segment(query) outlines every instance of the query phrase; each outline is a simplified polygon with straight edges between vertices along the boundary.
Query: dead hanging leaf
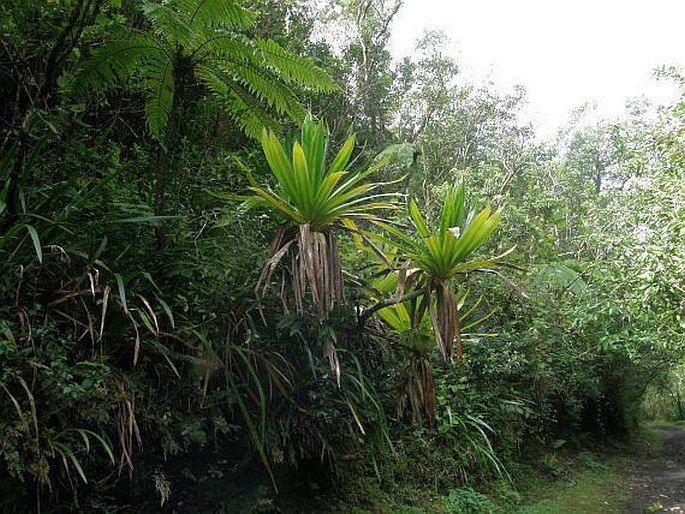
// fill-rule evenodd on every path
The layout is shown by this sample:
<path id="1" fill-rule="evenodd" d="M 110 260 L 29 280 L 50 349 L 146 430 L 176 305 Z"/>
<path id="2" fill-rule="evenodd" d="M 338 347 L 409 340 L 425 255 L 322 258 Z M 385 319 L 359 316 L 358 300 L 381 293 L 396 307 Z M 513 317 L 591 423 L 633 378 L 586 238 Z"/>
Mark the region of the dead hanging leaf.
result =
<path id="1" fill-rule="evenodd" d="M 462 348 L 458 308 L 453 288 L 448 284 L 440 282 L 433 285 L 432 289 L 436 294 L 435 301 L 429 300 L 428 306 L 430 317 L 437 343 L 442 355 L 445 360 L 452 360 L 454 352 L 454 347 L 456 342 L 458 360 L 461 364 Z"/>
<path id="2" fill-rule="evenodd" d="M 428 359 L 422 359 L 421 366 L 422 367 L 420 376 L 422 381 L 423 397 L 423 402 L 424 412 L 430 428 L 434 428 L 435 413 L 436 405 L 436 395 L 432 369 Z"/>
<path id="3" fill-rule="evenodd" d="M 323 353 L 324 357 L 328 359 L 331 370 L 331 372 L 335 375 L 338 388 L 340 387 L 341 373 L 340 363 L 337 354 L 335 347 L 332 340 L 328 339 L 323 347 Z"/>
<path id="4" fill-rule="evenodd" d="M 435 387 L 431 365 L 425 355 L 417 352 L 412 352 L 401 373 L 398 390 L 397 403 L 397 417 L 402 418 L 407 407 L 411 410 L 412 423 L 419 424 L 425 418 L 430 428 L 434 427 L 436 400 Z"/>
<path id="5" fill-rule="evenodd" d="M 89 272 L 88 271 L 87 275 L 89 279 L 90 283 L 92 297 L 95 298 L 95 279 L 93 275 Z"/>
<path id="6" fill-rule="evenodd" d="M 93 323 L 93 319 L 89 310 L 82 298 L 80 298 L 80 303 L 84 311 L 87 321 L 87 325 L 86 329 L 84 333 L 81 337 L 85 336 L 87 334 L 89 335 L 91 340 L 91 344 L 94 349 L 95 345 L 96 339 L 96 334 L 95 329 Z"/>
<path id="7" fill-rule="evenodd" d="M 278 230 L 270 247 L 271 255 L 264 265 L 256 287 L 257 293 L 263 295 L 269 289 L 273 274 L 286 255 L 290 254 L 290 262 L 281 275 L 279 287 L 281 299 L 286 312 L 291 304 L 298 314 L 305 314 L 307 291 L 311 296 L 311 303 L 316 315 L 320 319 L 325 319 L 336 304 L 344 299 L 342 273 L 339 250 L 331 230 L 324 233 L 312 230 L 308 224 L 298 226 L 297 231 L 288 230 L 284 226 Z"/>
<path id="8" fill-rule="evenodd" d="M 19 403 L 16 399 L 6 387 L 3 384 L 2 387 L 5 392 L 9 397 L 18 415 L 21 422 L 22 428 L 25 432 L 30 433 L 30 429 L 28 424 L 24 416 L 23 411 Z"/>
<path id="9" fill-rule="evenodd" d="M 398 270 L 398 276 L 397 285 L 395 293 L 395 297 L 399 298 L 405 295 L 407 283 L 407 273 L 410 262 L 409 260 L 406 260 L 400 267 Z"/>
<path id="10" fill-rule="evenodd" d="M 271 278 L 276 268 L 280 262 L 287 253 L 290 247 L 296 240 L 292 239 L 287 241 L 281 246 L 277 247 L 276 251 L 272 253 L 271 257 L 267 260 L 262 269 L 262 271 L 258 280 L 256 289 L 263 295 L 268 290 Z M 279 242 L 282 241 L 282 237 L 278 237 Z"/>
<path id="11" fill-rule="evenodd" d="M 100 332 L 98 337 L 98 341 L 101 341 L 104 333 L 104 328 L 109 296 L 111 290 L 111 286 L 106 286 L 103 292 L 102 309 L 101 317 Z"/>
<path id="12" fill-rule="evenodd" d="M 157 317 L 149 301 L 143 296 L 139 294 L 135 294 L 143 303 L 146 308 L 148 313 L 149 313 L 151 318 L 154 322 L 155 328 L 154 334 L 157 335 L 159 332 L 159 325 Z"/>
<path id="13" fill-rule="evenodd" d="M 28 399 L 32 417 L 34 428 L 36 441 L 37 453 L 40 454 L 40 443 L 39 430 L 37 409 L 35 399 L 31 389 L 23 378 L 20 376 L 16 378 L 24 390 L 26 394 Z"/>
<path id="14" fill-rule="evenodd" d="M 353 405 L 350 400 L 346 396 L 345 400 L 350 411 L 362 435 L 366 435 L 366 433 L 364 429 L 360 419 Z"/>
<path id="15" fill-rule="evenodd" d="M 138 447 L 142 448 L 142 441 L 135 415 L 135 397 L 131 394 L 129 399 L 124 382 L 118 382 L 119 391 L 124 397 L 119 403 L 119 410 L 118 429 L 121 453 L 119 468 L 119 475 L 126 465 L 131 478 L 134 468 L 133 458 L 134 452 L 134 442 L 137 442 Z"/>
<path id="16" fill-rule="evenodd" d="M 135 332 L 134 344 L 133 363 L 134 367 L 137 364 L 139 356 L 141 345 L 141 339 L 140 334 L 139 325 L 131 313 L 127 310 L 126 312 L 129 319 L 130 320 Z"/>

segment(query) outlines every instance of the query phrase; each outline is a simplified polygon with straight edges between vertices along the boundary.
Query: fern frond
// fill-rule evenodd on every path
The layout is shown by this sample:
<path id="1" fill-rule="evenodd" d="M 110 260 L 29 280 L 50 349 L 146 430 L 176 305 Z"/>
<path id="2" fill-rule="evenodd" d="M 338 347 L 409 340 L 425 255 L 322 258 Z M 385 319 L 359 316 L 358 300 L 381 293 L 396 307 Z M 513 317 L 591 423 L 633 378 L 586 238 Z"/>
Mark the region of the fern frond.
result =
<path id="1" fill-rule="evenodd" d="M 145 61 L 159 59 L 160 55 L 166 55 L 166 51 L 161 43 L 150 35 L 129 30 L 119 31 L 120 37 L 106 43 L 102 46 L 93 50 L 91 57 L 85 61 L 74 83 L 75 92 L 83 96 L 89 95 L 94 92 L 101 92 L 109 90 L 125 81 L 137 71 Z"/>
<path id="2" fill-rule="evenodd" d="M 287 50 L 272 40 L 256 40 L 256 44 L 264 60 L 264 64 L 274 69 L 283 80 L 290 83 L 296 83 L 315 91 L 324 92 L 329 92 L 334 91 L 339 88 L 331 79 L 325 71 L 318 67 L 308 58 L 297 55 Z"/>
<path id="3" fill-rule="evenodd" d="M 201 63 L 196 66 L 195 71 L 197 76 L 210 91 L 217 97 L 225 97 L 228 95 L 230 88 L 227 82 L 224 78 L 219 70 L 211 63 Z"/>
<path id="4" fill-rule="evenodd" d="M 233 0 L 171 0 L 168 4 L 170 8 L 182 12 L 191 27 L 203 29 L 209 27 L 226 27 L 236 29 L 245 29 L 250 27 L 254 21 L 255 17 L 252 13 L 241 6 L 240 3 Z"/>
<path id="5" fill-rule="evenodd" d="M 143 0 L 143 13 L 153 29 L 150 33 L 128 28 L 115 29 L 116 37 L 94 51 L 76 83 L 76 89 L 83 94 L 105 90 L 134 77 L 140 78 L 145 91 L 145 109 L 149 132 L 159 140 L 165 135 L 174 104 L 176 62 L 181 52 L 197 76 L 215 95 L 225 101 L 227 113 L 238 122 L 248 135 L 259 138 L 264 127 L 274 125 L 274 116 L 286 115 L 297 121 L 304 118 L 306 111 L 291 89 L 295 85 L 315 91 L 331 91 L 337 88 L 324 71 L 315 66 L 312 61 L 294 54 L 270 40 L 252 39 L 243 33 L 254 17 L 238 0 L 170 0 L 163 2 Z"/>
<path id="6" fill-rule="evenodd" d="M 256 63 L 260 60 L 256 57 L 254 43 L 244 36 L 233 32 L 218 31 L 197 44 L 190 57 L 199 63 L 210 58 L 216 60 L 226 59 L 233 61 L 240 60 L 246 62 L 251 62 Z"/>
<path id="7" fill-rule="evenodd" d="M 142 8 L 145 18 L 149 21 L 154 33 L 159 37 L 167 41 L 173 41 L 186 48 L 191 48 L 198 35 L 187 21 L 186 17 L 181 13 L 173 9 L 167 4 L 162 4 L 146 2 Z"/>
<path id="8" fill-rule="evenodd" d="M 279 78 L 266 71 L 255 68 L 248 65 L 231 63 L 226 65 L 226 70 L 231 74 L 235 81 L 239 83 L 256 98 L 281 114 L 287 114 L 295 120 L 302 120 L 306 114 L 306 110 L 300 103 L 286 85 L 279 81 Z"/>
<path id="9" fill-rule="evenodd" d="M 155 60 L 151 60 L 141 69 L 145 86 L 148 91 L 145 107 L 148 129 L 153 136 L 158 139 L 162 139 L 167 130 L 169 120 L 173 106 L 174 96 L 174 83 L 173 64 L 171 60 L 167 59 L 159 59 Z"/>
<path id="10" fill-rule="evenodd" d="M 225 63 L 222 67 L 209 65 L 198 68 L 198 75 L 208 86 L 214 92 L 219 96 L 229 97 L 231 92 L 239 88 L 242 90 L 242 98 L 249 94 L 255 101 L 250 102 L 251 106 L 267 107 L 281 115 L 286 114 L 294 120 L 302 120 L 306 114 L 306 110 L 287 86 L 274 75 L 266 70 L 256 68 L 248 63 Z M 250 134 L 260 136 L 261 131 Z"/>
<path id="11" fill-rule="evenodd" d="M 264 130 L 272 129 L 277 126 L 277 121 L 259 105 L 250 94 L 242 90 L 238 87 L 231 89 L 227 98 L 227 114 L 240 126 L 242 131 L 250 137 L 256 140 L 260 138 Z"/>
<path id="12" fill-rule="evenodd" d="M 197 67 L 197 75 L 214 95 L 223 102 L 226 114 L 239 124 L 240 128 L 249 136 L 256 139 L 260 138 L 263 128 L 276 127 L 276 121 L 263 108 L 251 93 L 230 76 L 218 70 L 212 65 Z"/>

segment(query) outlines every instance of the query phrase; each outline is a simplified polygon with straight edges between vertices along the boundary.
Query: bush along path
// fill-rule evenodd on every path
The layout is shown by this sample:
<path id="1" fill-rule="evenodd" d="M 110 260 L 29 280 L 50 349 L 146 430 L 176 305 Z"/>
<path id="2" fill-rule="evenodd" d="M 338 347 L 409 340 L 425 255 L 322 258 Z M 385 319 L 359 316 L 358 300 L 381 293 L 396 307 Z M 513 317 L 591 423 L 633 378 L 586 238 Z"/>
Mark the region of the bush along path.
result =
<path id="1" fill-rule="evenodd" d="M 550 482 L 533 472 L 531 486 L 522 485 L 521 495 L 524 500 L 521 505 L 510 510 L 501 504 L 502 510 L 493 509 L 494 512 L 512 512 L 518 514 L 588 514 L 593 513 L 612 514 L 685 513 L 685 425 L 661 423 L 646 426 L 631 444 L 627 446 L 620 444 L 604 453 L 596 455 L 586 450 L 567 459 L 555 460 L 560 478 Z"/>
<path id="2" fill-rule="evenodd" d="M 636 462 L 629 472 L 635 476 L 635 481 L 632 487 L 630 503 L 627 511 L 631 514 L 642 514 L 646 512 L 662 512 L 685 513 L 685 427 L 670 425 L 658 425 L 653 428 L 664 438 L 663 449 L 652 457 Z"/>

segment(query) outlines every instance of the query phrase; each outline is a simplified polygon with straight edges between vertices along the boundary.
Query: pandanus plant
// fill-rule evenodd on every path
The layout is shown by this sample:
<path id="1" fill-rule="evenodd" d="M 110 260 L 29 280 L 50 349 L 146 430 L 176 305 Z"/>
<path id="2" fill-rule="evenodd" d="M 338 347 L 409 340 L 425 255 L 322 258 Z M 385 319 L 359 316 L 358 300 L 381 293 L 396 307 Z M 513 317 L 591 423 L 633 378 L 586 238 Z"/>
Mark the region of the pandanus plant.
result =
<path id="1" fill-rule="evenodd" d="M 511 252 L 513 248 L 498 256 L 484 259 L 474 259 L 475 252 L 488 240 L 499 224 L 502 214 L 501 209 L 493 212 L 489 205 L 477 213 L 467 208 L 464 187 L 455 185 L 447 190 L 439 221 L 436 227 L 430 227 L 413 198 L 408 205 L 408 214 L 415 233 L 409 234 L 397 227 L 382 221 L 374 221 L 384 229 L 388 236 L 373 236 L 378 240 L 396 248 L 396 254 L 403 256 L 404 264 L 397 270 L 399 274 L 396 300 L 403 297 L 409 300 L 413 326 L 419 327 L 427 311 L 439 349 L 444 359 L 452 361 L 456 346 L 457 359 L 461 361 L 462 352 L 460 319 L 457 302 L 452 282 L 455 277 L 468 272 L 490 270 L 501 264 L 501 260 Z"/>
<path id="2" fill-rule="evenodd" d="M 355 146 L 355 136 L 349 136 L 331 162 L 327 162 L 329 132 L 325 125 L 308 116 L 302 125 L 300 140 L 294 142 L 288 150 L 273 132 L 264 132 L 261 141 L 264 152 L 276 183 L 275 187 L 261 186 L 252 181 L 250 189 L 252 194 L 243 204 L 248 207 L 260 207 L 266 209 L 283 221 L 270 245 L 270 256 L 263 267 L 256 290 L 263 294 L 270 287 L 274 273 L 283 260 L 287 262 L 280 280 L 279 287 L 284 307 L 293 306 L 298 314 L 304 314 L 307 309 L 306 296 L 309 289 L 314 314 L 321 320 L 326 318 L 334 306 L 344 298 L 340 254 L 335 237 L 335 229 L 349 230 L 357 220 L 365 218 L 378 221 L 377 211 L 396 208 L 397 193 L 377 192 L 382 183 L 366 182 L 368 178 L 382 166 L 383 161 L 363 171 L 353 172 L 349 170 L 351 159 Z"/>
<path id="3" fill-rule="evenodd" d="M 417 302 L 407 301 L 384 307 L 378 311 L 378 315 L 392 331 L 397 342 L 407 350 L 407 357 L 401 369 L 397 386 L 396 405 L 398 418 L 402 418 L 408 407 L 413 422 L 419 424 L 424 417 L 432 429 L 434 425 L 436 405 L 436 394 L 432 366 L 429 358 L 430 352 L 436 348 L 437 342 L 428 311 L 424 310 L 417 320 Z M 470 296 L 469 290 L 456 296 L 456 308 L 462 321 L 467 320 L 461 328 L 466 336 L 481 337 L 490 336 L 494 334 L 468 333 L 487 319 L 492 313 L 486 314 L 474 320 L 483 299 L 481 296 L 467 307 L 467 301 Z M 399 280 L 399 272 L 385 274 L 373 282 L 373 288 L 384 295 L 396 290 Z"/>
<path id="4" fill-rule="evenodd" d="M 378 315 L 388 327 L 392 330 L 397 342 L 407 349 L 407 358 L 401 369 L 397 386 L 396 397 L 396 406 L 398 418 L 402 418 L 407 407 L 410 409 L 412 421 L 418 424 L 424 416 L 432 428 L 435 416 L 436 398 L 432 367 L 428 357 L 429 351 L 435 347 L 435 339 L 433 335 L 428 317 L 424 315 L 418 322 L 413 322 L 412 302 L 405 302 L 385 307 L 378 311 Z M 376 290 L 385 294 L 389 293 L 397 287 L 398 273 L 391 273 L 375 281 L 373 285 Z"/>

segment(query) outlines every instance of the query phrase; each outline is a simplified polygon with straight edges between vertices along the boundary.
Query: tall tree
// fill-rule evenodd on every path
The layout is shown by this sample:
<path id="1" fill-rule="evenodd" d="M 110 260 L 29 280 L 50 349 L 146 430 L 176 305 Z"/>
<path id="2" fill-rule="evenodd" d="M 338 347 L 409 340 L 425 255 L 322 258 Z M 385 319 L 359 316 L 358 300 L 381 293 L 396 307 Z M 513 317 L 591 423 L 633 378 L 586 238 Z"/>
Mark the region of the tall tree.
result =
<path id="1" fill-rule="evenodd" d="M 442 32 L 428 32 L 417 42 L 415 55 L 402 61 L 398 66 L 394 92 L 395 116 L 393 127 L 395 133 L 402 142 L 413 144 L 422 157 L 420 180 L 409 181 L 415 191 L 420 186 L 438 185 L 454 180 L 454 173 L 469 170 L 470 182 L 477 183 L 485 196 L 504 195 L 517 177 L 521 176 L 534 160 L 539 150 L 533 141 L 533 131 L 529 124 L 521 123 L 519 114 L 526 100 L 526 90 L 520 86 L 514 87 L 512 92 L 504 94 L 496 90 L 492 84 L 477 85 L 460 79 L 458 63 L 450 54 L 450 41 Z M 423 188 L 422 192 L 425 196 L 430 190 Z M 423 202 L 429 202 L 427 195 Z"/>
<path id="2" fill-rule="evenodd" d="M 352 103 L 357 131 L 360 141 L 366 142 L 379 149 L 389 140 L 390 108 L 390 92 L 393 81 L 392 60 L 388 47 L 392 22 L 402 6 L 402 0 L 330 0 L 323 12 L 324 23 L 327 28 L 336 26 L 343 35 L 342 49 L 343 60 L 346 64 L 346 83 Z"/>
<path id="3" fill-rule="evenodd" d="M 565 148 L 566 161 L 567 165 L 575 168 L 592 183 L 596 194 L 600 193 L 605 180 L 608 169 L 612 163 L 612 143 L 608 124 L 605 120 L 595 124 L 590 121 L 592 117 L 593 105 L 588 104 L 582 106 L 573 113 L 571 125 L 561 132 L 562 139 L 561 143 Z"/>

